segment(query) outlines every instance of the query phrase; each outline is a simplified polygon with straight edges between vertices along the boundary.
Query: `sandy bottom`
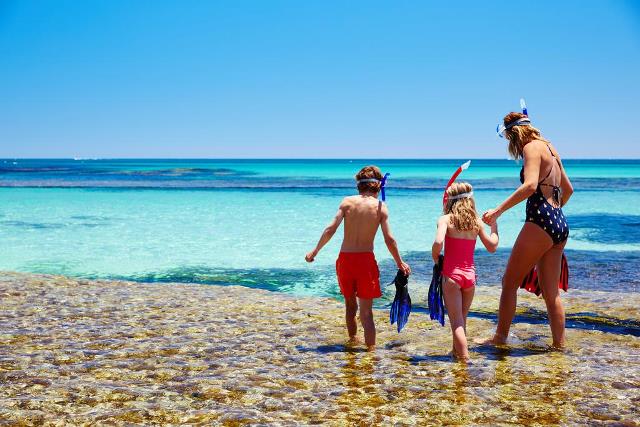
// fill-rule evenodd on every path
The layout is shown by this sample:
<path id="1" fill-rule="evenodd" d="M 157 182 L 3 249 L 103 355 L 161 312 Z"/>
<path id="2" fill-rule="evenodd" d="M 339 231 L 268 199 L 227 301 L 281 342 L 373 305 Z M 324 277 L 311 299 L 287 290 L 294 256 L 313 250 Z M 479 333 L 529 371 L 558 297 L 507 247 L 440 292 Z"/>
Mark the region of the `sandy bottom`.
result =
<path id="1" fill-rule="evenodd" d="M 583 329 L 568 329 L 568 349 L 564 352 L 548 351 L 549 331 L 545 324 L 519 323 L 514 326 L 512 344 L 505 348 L 471 345 L 472 365 L 466 366 L 453 362 L 448 355 L 451 345 L 449 330 L 431 322 L 425 313 L 412 313 L 407 327 L 399 335 L 388 323 L 388 311 L 376 311 L 379 349 L 373 354 L 345 344 L 342 304 L 330 299 L 292 297 L 248 288 L 174 284 L 159 285 L 119 282 L 74 280 L 63 277 L 0 273 L 0 424 L 107 424 L 192 423 L 233 425 L 250 424 L 360 424 L 485 425 L 542 424 L 579 425 L 636 425 L 640 419 L 640 338 L 627 335 Z M 467 329 L 471 339 L 491 335 L 494 323 L 481 317 L 471 318 Z M 496 303 L 496 290 L 478 288 L 478 305 L 488 310 Z M 619 302 L 632 315 L 637 314 L 638 299 Z M 543 309 L 542 301 L 525 296 L 523 304 Z M 583 310 L 584 303 L 568 301 L 569 312 Z"/>

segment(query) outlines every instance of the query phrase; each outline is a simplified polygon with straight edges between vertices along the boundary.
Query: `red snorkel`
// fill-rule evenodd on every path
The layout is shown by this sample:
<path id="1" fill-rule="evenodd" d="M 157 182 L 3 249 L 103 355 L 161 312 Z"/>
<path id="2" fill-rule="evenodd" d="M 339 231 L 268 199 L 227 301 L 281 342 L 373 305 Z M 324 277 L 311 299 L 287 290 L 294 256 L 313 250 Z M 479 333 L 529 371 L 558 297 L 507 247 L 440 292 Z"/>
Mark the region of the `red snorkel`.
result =
<path id="1" fill-rule="evenodd" d="M 461 165 L 450 178 L 444 191 L 443 200 L 443 206 L 446 206 L 448 200 L 448 196 L 447 191 L 448 189 L 453 183 L 460 174 L 470 166 L 471 160 L 469 160 Z"/>

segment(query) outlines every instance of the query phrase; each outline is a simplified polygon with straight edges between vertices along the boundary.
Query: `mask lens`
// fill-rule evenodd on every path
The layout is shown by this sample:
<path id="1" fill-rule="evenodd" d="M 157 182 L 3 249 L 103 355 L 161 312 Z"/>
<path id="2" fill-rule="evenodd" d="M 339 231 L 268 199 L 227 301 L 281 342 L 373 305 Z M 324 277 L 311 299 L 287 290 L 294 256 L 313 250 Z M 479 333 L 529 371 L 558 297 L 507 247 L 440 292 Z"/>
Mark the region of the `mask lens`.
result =
<path id="1" fill-rule="evenodd" d="M 498 125 L 496 130 L 497 134 L 500 138 L 504 138 L 505 133 L 506 129 L 504 125 L 500 124 L 502 125 Z"/>

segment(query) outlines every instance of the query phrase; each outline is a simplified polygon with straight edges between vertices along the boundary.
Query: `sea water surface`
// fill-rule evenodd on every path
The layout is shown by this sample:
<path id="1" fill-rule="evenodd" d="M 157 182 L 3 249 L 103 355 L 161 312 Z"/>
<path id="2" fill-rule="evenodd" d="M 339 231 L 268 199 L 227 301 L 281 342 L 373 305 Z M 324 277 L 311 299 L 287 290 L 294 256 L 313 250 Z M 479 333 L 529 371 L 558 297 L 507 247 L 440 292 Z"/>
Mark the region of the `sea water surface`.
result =
<path id="1" fill-rule="evenodd" d="M 354 175 L 363 165 L 376 164 L 389 173 L 387 200 L 392 228 L 404 256 L 412 265 L 416 283 L 428 283 L 431 266 L 429 251 L 440 210 L 443 187 L 454 170 L 467 159 L 429 160 L 144 160 L 1 159 L 0 164 L 0 270 L 61 274 L 75 277 L 121 279 L 149 282 L 192 282 L 212 284 L 237 284 L 302 295 L 339 296 L 333 269 L 341 239 L 338 233 L 311 265 L 304 262 L 304 254 L 313 248 L 322 230 L 335 213 L 342 197 L 355 193 Z M 571 268 L 570 286 L 578 289 L 614 292 L 640 292 L 640 160 L 564 160 L 564 164 L 576 190 L 565 210 L 572 233 L 566 248 Z M 473 184 L 479 213 L 496 205 L 518 186 L 519 164 L 506 160 L 475 160 L 460 178 Z M 490 256 L 478 244 L 476 252 L 480 286 L 498 284 L 511 247 L 523 222 L 523 204 L 502 215 L 499 224 L 501 240 L 498 253 Z M 392 279 L 396 269 L 380 237 L 375 245 L 383 282 Z"/>

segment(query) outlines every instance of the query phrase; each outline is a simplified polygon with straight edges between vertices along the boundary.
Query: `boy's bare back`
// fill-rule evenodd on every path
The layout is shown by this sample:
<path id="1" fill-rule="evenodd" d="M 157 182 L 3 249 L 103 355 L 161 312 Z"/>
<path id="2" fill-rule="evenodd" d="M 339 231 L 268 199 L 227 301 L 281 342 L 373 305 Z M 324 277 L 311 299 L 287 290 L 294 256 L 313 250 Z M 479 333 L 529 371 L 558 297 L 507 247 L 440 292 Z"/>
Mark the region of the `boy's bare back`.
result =
<path id="1" fill-rule="evenodd" d="M 367 195 L 356 195 L 347 197 L 343 200 L 340 206 L 344 216 L 344 236 L 341 248 L 342 252 L 373 252 L 375 236 L 383 218 L 387 216 L 386 206 L 375 197 Z"/>

